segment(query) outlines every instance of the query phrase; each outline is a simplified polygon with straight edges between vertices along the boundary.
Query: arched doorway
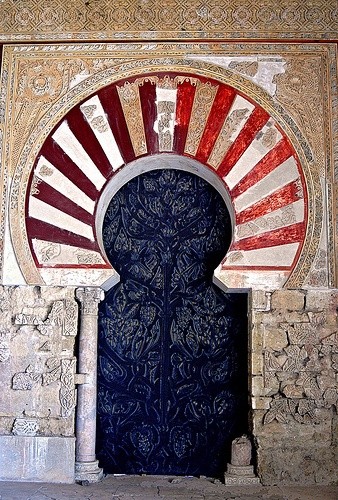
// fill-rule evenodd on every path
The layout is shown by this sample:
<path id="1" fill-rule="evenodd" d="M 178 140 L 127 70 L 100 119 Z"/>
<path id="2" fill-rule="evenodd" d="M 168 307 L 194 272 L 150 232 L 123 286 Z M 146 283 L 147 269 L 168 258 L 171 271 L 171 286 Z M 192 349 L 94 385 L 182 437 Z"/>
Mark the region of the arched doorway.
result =
<path id="1" fill-rule="evenodd" d="M 263 100 L 255 101 L 256 94 L 253 89 L 245 96 L 230 74 L 212 74 L 210 67 L 195 72 L 190 68 L 166 68 L 153 73 L 136 74 L 132 68 L 119 79 L 114 76 L 109 84 L 98 89 L 95 82 L 92 94 L 80 95 L 76 105 L 51 126 L 38 154 L 18 168 L 11 195 L 12 210 L 10 224 L 13 243 L 20 268 L 28 283 L 105 286 L 118 276 L 105 257 L 96 220 L 108 185 L 143 160 L 175 157 L 197 162 L 223 185 L 233 205 L 234 232 L 231 246 L 215 274 L 218 280 L 231 288 L 280 288 L 300 266 L 304 277 L 311 262 L 303 256 L 309 246 L 306 239 L 320 234 L 313 226 L 313 213 L 308 211 L 308 196 L 303 167 L 291 137 L 286 136 L 284 118 Z M 19 191 L 27 195 L 18 198 Z"/>
<path id="2" fill-rule="evenodd" d="M 132 179 L 112 198 L 103 222 L 103 242 L 108 258 L 120 274 L 120 283 L 109 290 L 100 308 L 98 374 L 98 431 L 97 452 L 100 463 L 107 472 L 221 476 L 229 455 L 231 439 L 247 430 L 247 343 L 246 294 L 225 294 L 212 283 L 212 273 L 226 252 L 231 240 L 231 221 L 223 199 L 214 188 L 198 176 L 181 170 L 166 169 L 148 172 Z"/>

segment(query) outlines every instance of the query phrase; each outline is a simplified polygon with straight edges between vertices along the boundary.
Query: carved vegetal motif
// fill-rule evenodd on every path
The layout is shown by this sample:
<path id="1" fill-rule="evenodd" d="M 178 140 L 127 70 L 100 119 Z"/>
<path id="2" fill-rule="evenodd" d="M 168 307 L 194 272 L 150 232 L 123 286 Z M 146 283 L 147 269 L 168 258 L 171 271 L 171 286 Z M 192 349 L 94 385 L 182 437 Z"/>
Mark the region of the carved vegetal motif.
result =
<path id="1" fill-rule="evenodd" d="M 61 245 L 56 243 L 48 243 L 42 247 L 40 252 L 41 258 L 42 263 L 46 263 L 58 256 L 60 255 L 61 251 Z"/>
<path id="2" fill-rule="evenodd" d="M 19 372 L 14 375 L 12 379 L 12 390 L 21 390 L 26 391 L 32 389 L 35 383 L 39 382 L 41 378 L 41 374 L 35 371 L 34 367 L 31 365 L 29 365 L 24 372 Z"/>
<path id="3" fill-rule="evenodd" d="M 102 133 L 108 130 L 108 125 L 106 121 L 103 116 L 99 116 L 92 119 L 91 123 L 94 129 L 101 133 Z"/>
<path id="4" fill-rule="evenodd" d="M 283 208 L 278 212 L 278 215 L 270 216 L 264 216 L 255 220 L 239 225 L 236 229 L 239 238 L 244 238 L 258 234 L 263 232 L 267 232 L 271 230 L 283 227 L 297 222 L 295 210 L 292 204 Z"/>
<path id="5" fill-rule="evenodd" d="M 234 132 L 238 127 L 242 120 L 247 117 L 249 111 L 246 107 L 242 109 L 237 109 L 231 112 L 227 117 L 224 123 L 220 132 L 208 161 L 209 164 L 216 168 L 219 164 L 225 155 L 233 141 L 232 141 L 231 137 Z"/>
<path id="6" fill-rule="evenodd" d="M 97 106 L 95 105 L 85 105 L 81 106 L 81 108 L 82 111 L 86 117 L 89 122 L 92 119 L 95 112 L 97 108 Z"/>
<path id="7" fill-rule="evenodd" d="M 43 165 L 40 167 L 39 174 L 40 176 L 47 177 L 51 176 L 53 173 L 53 169 L 47 165 Z"/>
<path id="8" fill-rule="evenodd" d="M 81 287 L 76 289 L 76 298 L 80 301 L 81 305 L 81 310 L 82 314 L 91 315 L 98 315 L 98 306 L 99 302 L 103 300 L 104 296 L 103 290 L 97 287 Z"/>
<path id="9" fill-rule="evenodd" d="M 73 336 L 73 337 L 77 335 L 78 317 L 78 308 L 76 302 L 72 300 L 64 300 L 64 309 L 65 313 L 64 318 L 64 327 L 61 333 L 65 336 Z"/>
<path id="10" fill-rule="evenodd" d="M 159 147 L 159 151 L 171 151 L 173 143 L 173 133 L 171 125 L 173 121 L 175 109 L 175 103 L 171 101 L 160 101 L 157 106 L 158 114 L 158 125 Z"/>
<path id="11" fill-rule="evenodd" d="M 311 323 L 296 323 L 292 325 L 286 326 L 290 344 L 280 351 L 264 350 L 264 387 L 272 396 L 270 407 L 264 417 L 264 425 L 275 420 L 286 423 L 293 419 L 300 423 L 308 423 L 316 421 L 318 409 L 325 408 L 338 407 L 338 391 L 336 385 L 336 379 L 338 371 L 337 344 L 337 332 L 327 335 L 326 330 L 325 315 L 320 312 L 311 314 Z M 324 332 L 320 333 L 323 327 Z"/>
<path id="12" fill-rule="evenodd" d="M 229 65 L 229 68 L 234 70 L 240 73 L 246 74 L 247 75 L 253 77 L 255 76 L 258 70 L 258 62 L 256 61 L 243 61 L 239 62 L 235 61 L 231 61 Z"/>
<path id="13" fill-rule="evenodd" d="M 60 300 L 61 301 L 55 301 L 53 302 L 51 310 L 48 315 L 46 319 L 43 323 L 43 327 L 58 327 L 62 326 L 65 306 L 64 301 Z M 37 329 L 39 329 L 40 333 L 42 333 L 42 326 L 41 326 Z"/>
<path id="14" fill-rule="evenodd" d="M 197 81 L 195 96 L 192 109 L 185 148 L 185 152 L 195 155 L 200 142 L 205 125 L 211 110 L 212 105 L 218 89 L 218 85 L 213 85 L 209 82 L 204 83 Z"/>
<path id="15" fill-rule="evenodd" d="M 276 144 L 276 140 L 278 136 L 278 132 L 276 128 L 274 127 L 269 127 L 265 133 L 263 134 L 262 141 L 262 145 L 265 147 L 270 149 L 271 148 Z"/>
<path id="16" fill-rule="evenodd" d="M 123 86 L 117 87 L 118 93 L 125 117 L 133 147 L 135 155 L 138 156 L 147 152 L 146 140 L 142 114 L 141 103 L 139 93 L 139 82 L 125 82 Z"/>
<path id="17" fill-rule="evenodd" d="M 276 396 L 271 402 L 269 411 L 266 414 L 264 418 L 264 424 L 267 424 L 275 420 L 282 423 L 287 423 L 288 419 L 287 418 L 288 415 L 293 413 L 295 409 L 295 404 L 292 400 L 286 399 L 281 396 Z"/>
<path id="18" fill-rule="evenodd" d="M 12 152 L 12 156 L 16 159 L 24 146 L 26 134 L 30 132 L 40 118 L 41 114 L 46 107 L 57 99 L 68 90 L 73 76 L 84 70 L 84 64 L 81 60 L 74 61 L 66 67 L 65 64 L 55 60 L 47 61 L 42 59 L 33 61 L 22 61 L 18 69 L 18 97 L 14 111 L 15 114 L 13 127 L 15 131 Z"/>
<path id="19" fill-rule="evenodd" d="M 323 163 L 325 147 L 321 130 L 323 126 L 324 108 L 324 101 L 320 97 L 322 93 L 318 62 L 316 58 L 300 58 L 288 60 L 286 72 L 276 76 L 276 95 L 294 118 L 310 142 L 313 150 L 323 172 L 325 167 Z M 319 96 L 315 101 L 313 95 Z M 302 95 L 302 99 L 299 99 L 299 95 Z"/>
<path id="20" fill-rule="evenodd" d="M 307 357 L 307 353 L 304 347 L 300 347 L 295 345 L 290 345 L 283 350 L 287 354 L 287 358 L 283 366 L 283 371 L 295 372 L 299 372 L 305 370 L 306 363 Z"/>
<path id="21" fill-rule="evenodd" d="M 186 172 L 167 169 L 147 173 L 133 180 L 117 193 L 107 211 L 103 232 L 108 257 L 115 263 L 121 278 L 120 283 L 110 290 L 106 299 L 100 306 L 99 323 L 98 411 L 99 429 L 98 450 L 107 467 L 135 473 L 140 465 L 148 471 L 159 473 L 167 466 L 182 474 L 202 467 L 194 459 L 203 454 L 203 443 L 207 443 L 208 453 L 220 457 L 220 446 L 230 448 L 233 424 L 239 427 L 246 425 L 240 420 L 245 414 L 246 377 L 240 378 L 246 369 L 244 316 L 233 312 L 243 308 L 242 298 L 226 296 L 210 282 L 214 266 L 221 259 L 225 246 L 229 219 L 222 198 L 201 179 Z M 212 464 L 206 460 L 203 466 L 207 471 L 221 467 L 220 462 Z M 233 376 L 239 381 L 237 387 L 232 389 Z M 215 431 L 208 432 L 210 421 Z M 236 412 L 236 420 L 230 417 Z"/>
<path id="22" fill-rule="evenodd" d="M 106 116 L 99 114 L 102 112 L 102 108 L 98 109 L 100 103 L 98 100 L 97 104 L 85 104 L 81 106 L 81 110 L 93 130 L 101 134 L 108 131 L 109 127 Z"/>
<path id="23" fill-rule="evenodd" d="M 10 350 L 9 345 L 10 335 L 10 331 L 7 329 L 1 329 L 0 332 L 0 362 L 6 362 L 10 357 Z"/>
<path id="24" fill-rule="evenodd" d="M 314 260 L 312 268 L 307 280 L 307 285 L 315 287 L 319 287 L 323 286 L 326 287 L 328 284 L 328 271 L 329 259 L 328 252 L 324 249 L 319 248 L 316 256 Z"/>
<path id="25" fill-rule="evenodd" d="M 39 193 L 39 189 L 38 187 L 39 185 L 42 181 L 38 177 L 34 176 L 31 186 L 30 193 L 32 195 L 38 195 Z"/>
<path id="26" fill-rule="evenodd" d="M 74 252 L 77 260 L 78 264 L 84 265 L 93 264 L 102 264 L 102 259 L 99 254 L 90 253 L 90 252 L 80 249 L 79 249 Z"/>
<path id="27" fill-rule="evenodd" d="M 76 405 L 75 382 L 74 378 L 76 362 L 75 357 L 70 359 L 61 359 L 61 372 L 60 381 L 61 385 L 60 389 L 59 396 L 61 407 L 61 417 L 67 417 L 71 415 Z"/>
<path id="28" fill-rule="evenodd" d="M 31 314 L 20 313 L 15 316 L 14 323 L 17 325 L 30 325 L 35 326 L 42 336 L 50 336 L 56 327 L 61 330 L 62 335 L 69 336 L 75 336 L 77 332 L 77 314 L 78 314 L 76 302 L 64 299 L 64 300 L 53 301 L 51 309 L 45 320 L 42 317 Z"/>
<path id="29" fill-rule="evenodd" d="M 37 420 L 36 419 L 26 418 L 16 418 L 13 425 L 12 432 L 13 435 L 22 436 L 36 436 L 39 430 L 39 425 Z"/>
<path id="30" fill-rule="evenodd" d="M 46 362 L 46 366 L 48 369 L 48 371 L 42 374 L 42 385 L 45 386 L 49 385 L 54 382 L 56 382 L 60 380 L 61 370 L 61 360 L 55 357 L 51 357 L 53 358 L 49 358 Z"/>
<path id="31" fill-rule="evenodd" d="M 20 101 L 29 103 L 33 101 L 39 101 L 43 102 L 50 101 L 59 96 L 63 88 L 62 81 L 62 74 L 56 63 L 49 64 L 42 60 L 38 61 L 35 61 L 35 66 L 28 62 L 22 63 L 20 67 L 18 84 Z"/>

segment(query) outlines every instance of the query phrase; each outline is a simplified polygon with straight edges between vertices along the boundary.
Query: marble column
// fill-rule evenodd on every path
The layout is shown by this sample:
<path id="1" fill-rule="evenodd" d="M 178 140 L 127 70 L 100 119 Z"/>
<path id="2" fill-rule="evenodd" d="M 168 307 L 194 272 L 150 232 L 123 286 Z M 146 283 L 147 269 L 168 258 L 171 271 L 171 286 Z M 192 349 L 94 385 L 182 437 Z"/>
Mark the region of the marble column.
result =
<path id="1" fill-rule="evenodd" d="M 98 323 L 98 304 L 104 297 L 104 293 L 102 289 L 95 287 L 81 287 L 76 290 L 76 297 L 81 305 L 81 307 L 78 361 L 78 375 L 79 383 L 77 391 L 76 439 L 76 449 L 75 480 L 78 482 L 96 482 L 102 479 L 103 471 L 98 466 L 95 453 L 96 435 L 96 411 L 97 389 L 97 345 Z"/>

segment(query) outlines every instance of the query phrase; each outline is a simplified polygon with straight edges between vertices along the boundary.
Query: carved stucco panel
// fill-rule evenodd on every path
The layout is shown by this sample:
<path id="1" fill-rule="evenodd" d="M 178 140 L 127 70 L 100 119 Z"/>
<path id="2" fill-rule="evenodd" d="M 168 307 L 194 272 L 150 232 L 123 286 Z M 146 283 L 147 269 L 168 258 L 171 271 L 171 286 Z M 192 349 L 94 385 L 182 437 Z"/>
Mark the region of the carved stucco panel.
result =
<path id="1" fill-rule="evenodd" d="M 152 46 L 134 43 L 123 45 L 114 44 L 78 45 L 68 48 L 49 46 L 47 51 L 35 46 L 30 52 L 25 48 L 6 48 L 5 56 L 10 74 L 9 80 L 3 77 L 2 90 L 13 95 L 7 108 L 8 122 L 11 126 L 20 123 L 20 137 L 12 138 L 6 130 L 4 172 L 14 172 L 11 190 L 11 213 L 12 237 L 21 242 L 17 251 L 20 260 L 26 261 L 31 270 L 25 272 L 30 281 L 38 283 L 41 279 L 33 270 L 33 262 L 29 263 L 30 252 L 25 236 L 25 228 L 23 212 L 26 186 L 28 181 L 29 169 L 47 133 L 74 104 L 96 90 L 112 81 L 136 73 L 146 73 L 153 69 L 170 66 L 177 69 L 181 66 L 185 71 L 201 73 L 206 71 L 249 94 L 275 116 L 281 117 L 283 126 L 291 138 L 302 160 L 306 178 L 311 195 L 309 201 L 309 228 L 315 228 L 308 233 L 305 250 L 289 284 L 293 286 L 301 286 L 305 281 L 318 249 L 322 226 L 321 189 L 319 179 L 322 170 L 313 153 L 321 145 L 328 149 L 328 142 L 321 137 L 315 141 L 306 128 L 302 134 L 302 119 L 298 124 L 289 111 L 295 96 L 285 96 L 285 104 L 282 90 L 278 90 L 278 100 L 272 99 L 264 91 L 248 80 L 257 67 L 241 63 L 240 58 L 258 50 L 270 56 L 273 50 L 286 61 L 295 60 L 295 67 L 299 66 L 301 60 L 318 61 L 314 77 L 317 84 L 321 69 L 325 64 L 328 49 L 324 46 L 298 46 L 298 53 L 294 47 L 260 45 L 232 47 L 232 60 L 229 64 L 230 70 L 185 58 L 189 52 L 204 54 L 212 49 L 213 53 L 223 54 L 228 57 L 229 48 L 222 44 L 156 44 Z M 180 54 L 181 59 L 160 59 L 138 60 L 139 49 L 150 55 L 169 54 Z M 46 67 L 46 79 L 34 68 L 37 59 L 41 68 Z M 288 77 L 297 78 L 296 69 L 288 62 Z M 309 89 L 304 90 L 304 109 L 306 109 L 311 93 Z M 321 103 L 327 88 L 324 84 L 319 87 Z M 333 269 L 331 252 L 329 256 L 331 282 Z M 31 99 L 29 107 L 25 106 L 27 91 Z M 17 156 L 12 156 L 14 142 L 17 148 Z M 51 275 L 48 279 L 56 283 L 59 278 Z M 31 116 L 39 117 L 35 123 L 31 123 Z M 5 244 L 9 245 L 8 233 Z M 314 113 L 319 112 L 320 108 L 315 108 Z M 32 82 L 27 88 L 27 81 Z M 108 54 L 113 57 L 109 61 Z M 50 274 L 51 270 L 43 271 Z"/>
<path id="2" fill-rule="evenodd" d="M 245 39 L 278 37 L 282 39 L 297 38 L 327 39 L 337 34 L 337 13 L 335 0 L 315 0 L 309 3 L 295 0 L 291 3 L 286 0 L 265 0 L 258 3 L 252 0 L 228 2 L 225 10 L 216 0 L 207 0 L 202 3 L 197 0 L 191 0 L 188 5 L 180 0 L 168 0 L 164 3 L 153 0 L 146 0 L 140 4 L 130 0 L 117 0 L 112 10 L 110 0 L 98 0 L 94 2 L 79 2 L 71 0 L 66 4 L 61 0 L 53 0 L 41 8 L 41 3 L 37 0 L 27 0 L 22 6 L 11 0 L 1 0 L 2 13 L 0 25 L 0 39 L 5 40 L 111 40 L 145 39 L 194 39 L 202 34 L 205 39 Z"/>
<path id="3" fill-rule="evenodd" d="M 256 391 L 255 395 L 264 398 L 266 403 L 263 421 L 265 427 L 275 421 L 291 425 L 295 422 L 311 425 L 322 422 L 326 410 L 330 411 L 338 406 L 337 371 L 337 361 L 338 343 L 336 306 L 337 300 L 337 291 L 319 293 L 319 292 L 290 290 L 272 293 L 271 308 L 253 314 L 257 321 L 256 329 L 262 333 L 262 351 L 263 358 L 262 369 L 254 377 L 253 386 Z M 255 378 L 263 378 L 260 387 L 255 383 Z M 254 331 L 255 341 L 257 341 L 257 335 Z"/>
<path id="4" fill-rule="evenodd" d="M 8 425 L 17 419 L 12 431 L 18 435 L 33 432 L 33 428 L 25 419 L 37 419 L 40 434 L 71 435 L 74 431 L 75 385 L 74 377 L 76 360 L 73 355 L 74 349 L 74 337 L 77 332 L 78 307 L 75 301 L 73 289 L 40 289 L 36 287 L 0 287 L 0 306 L 5 312 L 2 316 L 3 325 L 0 335 L 0 352 L 1 356 L 0 369 L 0 431 L 6 434 L 12 430 Z M 10 314 L 5 314 L 8 308 Z"/>

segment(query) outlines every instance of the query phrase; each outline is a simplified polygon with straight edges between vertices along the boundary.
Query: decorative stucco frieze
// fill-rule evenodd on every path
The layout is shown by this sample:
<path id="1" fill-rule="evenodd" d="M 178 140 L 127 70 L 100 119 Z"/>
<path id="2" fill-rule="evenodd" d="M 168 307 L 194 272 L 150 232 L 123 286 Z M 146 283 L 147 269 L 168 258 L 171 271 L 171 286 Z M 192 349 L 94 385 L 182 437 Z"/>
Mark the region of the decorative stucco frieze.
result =
<path id="1" fill-rule="evenodd" d="M 194 39 L 201 37 L 208 39 L 223 39 L 227 40 L 265 38 L 270 39 L 306 38 L 321 39 L 336 38 L 338 29 L 336 7 L 334 0 L 315 0 L 311 2 L 296 0 L 291 3 L 286 1 L 268 0 L 258 3 L 252 1 L 231 1 L 226 4 L 226 8 L 213 0 L 207 0 L 202 3 L 197 0 L 191 0 L 188 5 L 180 0 L 168 0 L 164 3 L 153 0 L 137 3 L 131 0 L 117 0 L 112 10 L 110 0 L 98 0 L 94 2 L 69 2 L 66 7 L 62 0 L 53 0 L 42 8 L 38 0 L 26 0 L 23 5 L 11 0 L 1 0 L 2 15 L 0 29 L 0 40 L 13 41 L 88 40 L 92 41 L 113 40 L 146 39 L 151 40 L 154 45 L 158 39 Z M 255 68 L 245 67 L 246 71 L 253 72 Z"/>

